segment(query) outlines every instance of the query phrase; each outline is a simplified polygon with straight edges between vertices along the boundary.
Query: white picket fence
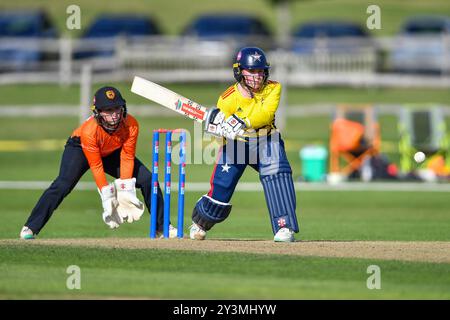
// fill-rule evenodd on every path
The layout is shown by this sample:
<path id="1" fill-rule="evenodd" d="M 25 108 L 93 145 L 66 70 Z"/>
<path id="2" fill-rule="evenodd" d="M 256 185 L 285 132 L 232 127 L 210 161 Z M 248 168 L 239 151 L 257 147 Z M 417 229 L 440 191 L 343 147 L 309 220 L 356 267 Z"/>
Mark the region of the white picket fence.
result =
<path id="1" fill-rule="evenodd" d="M 225 41 L 205 41 L 194 38 L 162 36 L 144 37 L 86 40 L 65 38 L 40 40 L 28 39 L 0 38 L 0 50 L 18 50 L 29 53 L 38 52 L 44 54 L 44 58 L 34 62 L 12 62 L 4 59 L 0 60 L 0 84 L 29 83 L 55 83 L 66 85 L 81 82 L 83 66 L 88 66 L 92 72 L 91 82 L 95 83 L 109 81 L 129 81 L 136 73 L 159 82 L 229 82 L 231 77 L 231 67 L 236 49 L 240 44 L 232 39 Z M 292 43 L 290 51 L 275 48 L 266 50 L 274 74 L 281 76 L 279 80 L 293 86 L 335 85 L 358 86 L 404 86 L 450 87 L 450 42 L 448 37 L 420 38 L 403 38 L 394 37 L 371 40 L 350 38 L 334 40 L 298 40 Z M 404 70 L 415 66 L 436 71 L 430 75 L 420 75 L 386 72 L 392 70 Z M 417 52 L 421 47 L 430 49 L 424 51 L 428 58 L 417 56 Z M 94 52 L 102 55 L 93 57 Z M 88 52 L 91 57 L 83 57 Z M 411 55 L 415 49 L 416 56 Z"/>

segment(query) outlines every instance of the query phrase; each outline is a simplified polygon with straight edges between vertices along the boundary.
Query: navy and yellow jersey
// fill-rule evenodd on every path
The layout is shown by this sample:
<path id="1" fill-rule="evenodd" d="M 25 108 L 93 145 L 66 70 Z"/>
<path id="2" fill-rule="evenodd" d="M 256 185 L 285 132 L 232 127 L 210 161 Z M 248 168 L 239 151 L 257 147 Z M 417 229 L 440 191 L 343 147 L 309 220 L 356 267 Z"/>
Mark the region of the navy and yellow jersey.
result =
<path id="1" fill-rule="evenodd" d="M 237 87 L 237 83 L 225 90 L 218 100 L 217 107 L 224 113 L 226 118 L 233 114 L 234 114 L 246 122 L 248 128 L 257 130 L 262 128 L 273 129 L 275 128 L 275 114 L 279 104 L 281 92 L 281 84 L 275 81 L 270 81 L 270 79 L 260 92 L 254 94 L 254 98 L 249 98 L 242 96 Z"/>

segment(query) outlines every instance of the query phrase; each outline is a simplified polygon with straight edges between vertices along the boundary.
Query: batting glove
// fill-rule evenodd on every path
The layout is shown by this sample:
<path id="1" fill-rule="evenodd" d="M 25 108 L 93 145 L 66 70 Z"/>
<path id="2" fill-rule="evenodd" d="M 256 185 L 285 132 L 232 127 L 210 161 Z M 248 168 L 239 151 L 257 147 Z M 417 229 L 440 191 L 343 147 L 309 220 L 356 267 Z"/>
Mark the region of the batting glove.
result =
<path id="1" fill-rule="evenodd" d="M 221 133 L 223 137 L 234 140 L 237 136 L 241 136 L 244 132 L 244 130 L 246 127 L 246 123 L 241 119 L 235 115 L 234 114 L 230 116 L 222 123 L 222 128 Z"/>
<path id="2" fill-rule="evenodd" d="M 117 191 L 117 198 L 118 204 L 117 211 L 119 215 L 123 220 L 131 223 L 140 219 L 144 211 L 144 205 L 136 196 L 136 191 L 135 186 L 136 178 L 130 179 L 117 179 L 114 181 Z"/>
<path id="3" fill-rule="evenodd" d="M 205 126 L 204 131 L 209 134 L 220 137 L 222 137 L 222 124 L 225 118 L 225 115 L 216 107 L 209 109 L 207 117 L 205 121 Z"/>
<path id="4" fill-rule="evenodd" d="M 99 188 L 98 191 L 102 200 L 103 211 L 102 216 L 104 222 L 112 229 L 117 228 L 123 223 L 123 219 L 119 215 L 117 211 L 118 203 L 116 199 L 116 193 L 114 183 L 104 186 L 101 190 Z"/>

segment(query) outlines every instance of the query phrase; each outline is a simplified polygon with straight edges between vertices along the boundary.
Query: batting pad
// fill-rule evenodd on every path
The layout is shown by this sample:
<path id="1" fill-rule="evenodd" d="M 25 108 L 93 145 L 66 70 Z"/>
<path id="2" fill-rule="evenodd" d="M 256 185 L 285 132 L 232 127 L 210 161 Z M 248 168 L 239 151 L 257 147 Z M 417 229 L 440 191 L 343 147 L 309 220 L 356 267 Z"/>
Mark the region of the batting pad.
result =
<path id="1" fill-rule="evenodd" d="M 192 220 L 206 231 L 212 228 L 215 224 L 223 221 L 227 218 L 231 211 L 232 205 L 228 203 L 224 203 L 216 200 L 204 194 L 199 200 L 194 208 L 192 216 Z"/>
<path id="2" fill-rule="evenodd" d="M 285 227 L 291 229 L 295 232 L 299 232 L 298 223 L 296 213 L 296 196 L 291 173 L 279 173 L 277 174 L 261 177 L 261 181 L 263 186 L 266 200 L 270 216 L 273 231 L 274 235 L 281 228 Z"/>

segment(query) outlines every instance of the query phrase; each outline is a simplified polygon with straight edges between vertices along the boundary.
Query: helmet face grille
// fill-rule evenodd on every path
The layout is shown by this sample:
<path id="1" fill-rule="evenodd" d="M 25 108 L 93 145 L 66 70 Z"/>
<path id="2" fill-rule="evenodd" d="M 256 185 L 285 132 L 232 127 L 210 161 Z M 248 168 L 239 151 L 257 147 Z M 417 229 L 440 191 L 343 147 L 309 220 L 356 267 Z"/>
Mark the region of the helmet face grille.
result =
<path id="1" fill-rule="evenodd" d="M 106 131 L 111 133 L 117 130 L 121 124 L 124 118 L 124 108 L 121 108 L 120 115 L 117 119 L 115 119 L 111 118 L 108 122 L 99 112 L 96 117 L 96 118 L 100 126 L 102 126 Z"/>

